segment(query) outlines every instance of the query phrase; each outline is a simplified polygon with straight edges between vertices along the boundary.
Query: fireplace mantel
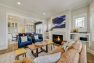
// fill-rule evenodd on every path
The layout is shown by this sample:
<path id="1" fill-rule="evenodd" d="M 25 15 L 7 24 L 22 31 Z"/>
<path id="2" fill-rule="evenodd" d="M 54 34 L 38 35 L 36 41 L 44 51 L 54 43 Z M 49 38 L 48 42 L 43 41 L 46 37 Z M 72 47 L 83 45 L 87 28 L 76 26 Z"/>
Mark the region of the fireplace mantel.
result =
<path id="1" fill-rule="evenodd" d="M 49 33 L 49 37 L 52 41 L 52 36 L 53 34 L 58 35 L 63 35 L 63 39 L 66 40 L 66 32 L 65 31 L 57 30 L 59 31 L 54 30 L 50 32 Z"/>

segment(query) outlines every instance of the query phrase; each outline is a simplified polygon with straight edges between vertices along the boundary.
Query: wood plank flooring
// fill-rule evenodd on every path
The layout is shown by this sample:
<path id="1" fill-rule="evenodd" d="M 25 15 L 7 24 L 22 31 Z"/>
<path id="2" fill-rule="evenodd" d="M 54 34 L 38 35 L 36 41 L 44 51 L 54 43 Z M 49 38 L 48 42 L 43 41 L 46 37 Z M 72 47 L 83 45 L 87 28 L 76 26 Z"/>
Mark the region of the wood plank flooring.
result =
<path id="1" fill-rule="evenodd" d="M 89 53 L 87 53 L 87 63 L 94 63 L 94 55 L 93 55 Z"/>

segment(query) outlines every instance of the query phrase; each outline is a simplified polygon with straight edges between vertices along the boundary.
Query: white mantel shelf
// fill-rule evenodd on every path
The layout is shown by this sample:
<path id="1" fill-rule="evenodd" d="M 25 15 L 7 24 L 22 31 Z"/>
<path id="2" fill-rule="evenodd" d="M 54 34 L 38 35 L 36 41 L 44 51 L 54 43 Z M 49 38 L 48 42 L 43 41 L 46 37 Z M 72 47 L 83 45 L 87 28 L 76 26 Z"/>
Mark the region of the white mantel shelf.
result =
<path id="1" fill-rule="evenodd" d="M 69 33 L 72 34 L 89 34 L 91 33 L 86 33 L 82 32 L 84 33 Z"/>
<path id="2" fill-rule="evenodd" d="M 72 33 L 71 31 L 70 36 L 73 35 L 74 35 L 74 39 L 70 39 L 72 40 L 76 40 L 75 39 L 76 36 L 83 37 L 84 36 L 88 38 L 88 41 L 81 41 L 84 42 L 88 42 L 89 44 L 90 40 L 90 33 L 83 33 L 85 32 L 81 33 Z"/>

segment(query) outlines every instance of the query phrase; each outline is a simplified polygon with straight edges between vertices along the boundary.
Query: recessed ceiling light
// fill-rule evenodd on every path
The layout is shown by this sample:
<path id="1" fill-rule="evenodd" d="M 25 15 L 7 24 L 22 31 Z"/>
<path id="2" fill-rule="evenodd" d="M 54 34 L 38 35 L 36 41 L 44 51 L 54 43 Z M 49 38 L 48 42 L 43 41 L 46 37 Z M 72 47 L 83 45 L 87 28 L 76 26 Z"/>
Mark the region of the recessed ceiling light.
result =
<path id="1" fill-rule="evenodd" d="M 45 11 L 44 13 L 43 11 L 43 15 L 46 15 Z"/>
<path id="2" fill-rule="evenodd" d="M 21 5 L 21 2 L 17 2 L 18 5 Z"/>

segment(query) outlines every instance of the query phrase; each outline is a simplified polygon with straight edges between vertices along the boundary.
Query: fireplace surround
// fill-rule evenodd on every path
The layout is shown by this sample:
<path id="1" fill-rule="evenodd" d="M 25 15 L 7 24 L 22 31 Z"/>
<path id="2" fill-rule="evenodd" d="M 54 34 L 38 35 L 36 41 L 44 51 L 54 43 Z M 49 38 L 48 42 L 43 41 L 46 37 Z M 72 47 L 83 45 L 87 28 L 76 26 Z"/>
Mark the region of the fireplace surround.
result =
<path id="1" fill-rule="evenodd" d="M 57 44 L 60 44 L 61 46 L 61 42 L 63 41 L 63 35 L 59 35 L 53 34 L 52 37 L 52 41 Z"/>

